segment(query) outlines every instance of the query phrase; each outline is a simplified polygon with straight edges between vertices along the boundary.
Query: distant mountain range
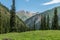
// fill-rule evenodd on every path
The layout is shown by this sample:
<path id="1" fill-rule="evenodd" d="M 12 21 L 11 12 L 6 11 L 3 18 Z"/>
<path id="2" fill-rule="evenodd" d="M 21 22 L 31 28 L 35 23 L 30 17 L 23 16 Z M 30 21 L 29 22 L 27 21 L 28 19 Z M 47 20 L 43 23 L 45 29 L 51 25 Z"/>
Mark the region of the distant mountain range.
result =
<path id="1" fill-rule="evenodd" d="M 21 10 L 16 13 L 17 15 L 18 16 L 24 21 L 33 16 L 36 14 L 38 13 L 36 13 L 30 12 L 22 10 Z"/>
<path id="2" fill-rule="evenodd" d="M 53 15 L 54 17 L 54 10 L 55 8 L 48 10 L 42 13 L 38 14 L 35 15 L 26 20 L 25 22 L 31 29 L 33 26 L 35 20 L 36 22 L 35 21 L 36 26 L 35 24 L 37 30 L 38 28 L 39 30 L 40 25 L 41 15 L 47 15 L 45 16 L 49 15 L 50 21 L 49 20 L 50 26 L 51 26 Z M 59 17 L 59 26 L 60 24 L 60 7 L 57 7 L 57 11 L 59 12 L 57 12 Z"/>

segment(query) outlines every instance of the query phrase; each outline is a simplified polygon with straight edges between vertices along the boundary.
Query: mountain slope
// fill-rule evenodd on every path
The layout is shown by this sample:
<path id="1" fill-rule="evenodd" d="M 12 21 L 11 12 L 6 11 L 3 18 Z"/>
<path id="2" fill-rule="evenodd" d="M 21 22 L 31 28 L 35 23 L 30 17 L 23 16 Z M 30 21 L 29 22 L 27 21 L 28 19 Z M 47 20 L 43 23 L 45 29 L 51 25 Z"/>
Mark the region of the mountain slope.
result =
<path id="1" fill-rule="evenodd" d="M 50 24 L 51 27 L 51 25 L 52 19 L 54 15 L 54 9 L 56 8 L 53 8 L 53 9 L 45 11 L 45 12 L 35 15 L 24 22 L 31 28 L 33 27 L 33 22 L 36 21 L 35 25 L 36 23 L 36 28 L 39 29 L 40 27 L 40 25 L 41 15 L 49 15 L 50 21 L 49 20 Z M 57 7 L 57 11 L 59 12 L 57 12 L 59 17 L 59 26 L 60 24 L 60 7 Z M 36 18 L 37 18 L 37 19 L 36 20 Z"/>
<path id="2" fill-rule="evenodd" d="M 0 5 L 0 29 L 2 26 L 2 30 L 4 34 L 5 33 L 5 29 L 7 32 L 10 27 L 10 13 L 8 8 L 1 4 Z M 19 27 L 26 28 L 27 28 L 25 23 L 17 16 L 16 17 L 16 27 L 21 28 Z M 1 32 L 1 28 L 0 30 Z M 24 30 L 25 30 L 25 29 L 24 28 Z"/>

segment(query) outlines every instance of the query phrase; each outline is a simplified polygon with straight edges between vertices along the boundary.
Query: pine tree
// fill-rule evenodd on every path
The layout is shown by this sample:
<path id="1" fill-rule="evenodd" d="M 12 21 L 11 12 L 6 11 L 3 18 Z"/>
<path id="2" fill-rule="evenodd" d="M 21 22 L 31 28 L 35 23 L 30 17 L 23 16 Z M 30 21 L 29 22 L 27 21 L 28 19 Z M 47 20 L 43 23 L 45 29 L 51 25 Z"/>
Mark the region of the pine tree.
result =
<path id="1" fill-rule="evenodd" d="M 44 28 L 43 26 L 44 30 L 47 30 L 46 21 L 46 15 L 44 15 L 43 24 Z"/>
<path id="2" fill-rule="evenodd" d="M 51 29 L 53 30 L 57 30 L 59 28 L 58 25 L 58 17 L 57 12 L 57 8 L 55 8 L 54 12 L 54 16 L 52 21 L 52 25 Z"/>
<path id="3" fill-rule="evenodd" d="M 44 15 L 43 23 L 44 29 L 44 30 L 48 30 L 47 23 L 46 15 Z"/>
<path id="4" fill-rule="evenodd" d="M 40 30 L 47 30 L 46 21 L 46 15 L 41 15 L 41 21 Z"/>
<path id="5" fill-rule="evenodd" d="M 49 15 L 47 15 L 47 29 L 49 30 L 50 29 L 49 24 Z"/>
<path id="6" fill-rule="evenodd" d="M 43 22 L 44 18 L 42 14 L 41 17 L 41 21 L 40 26 L 40 30 L 44 30 L 44 27 Z"/>
<path id="7" fill-rule="evenodd" d="M 12 32 L 16 31 L 16 25 L 15 27 L 16 22 L 15 24 L 16 17 L 14 16 L 16 16 L 15 7 L 15 0 L 12 0 L 12 7 L 10 13 L 11 13 L 10 18 L 10 30 L 11 28 L 10 32 Z"/>

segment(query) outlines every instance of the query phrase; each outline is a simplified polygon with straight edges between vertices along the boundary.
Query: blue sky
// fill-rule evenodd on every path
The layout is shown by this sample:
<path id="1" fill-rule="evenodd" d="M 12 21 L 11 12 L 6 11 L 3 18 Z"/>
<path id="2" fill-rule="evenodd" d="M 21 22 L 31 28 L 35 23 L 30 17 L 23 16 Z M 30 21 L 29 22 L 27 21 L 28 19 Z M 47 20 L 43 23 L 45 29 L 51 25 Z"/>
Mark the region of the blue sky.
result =
<path id="1" fill-rule="evenodd" d="M 16 0 L 16 11 L 25 10 L 25 11 L 36 12 L 42 12 L 50 9 L 60 5 L 60 0 Z M 11 7 L 11 3 L 12 5 L 11 1 L 13 0 L 0 0 L 1 3 L 10 9 Z"/>

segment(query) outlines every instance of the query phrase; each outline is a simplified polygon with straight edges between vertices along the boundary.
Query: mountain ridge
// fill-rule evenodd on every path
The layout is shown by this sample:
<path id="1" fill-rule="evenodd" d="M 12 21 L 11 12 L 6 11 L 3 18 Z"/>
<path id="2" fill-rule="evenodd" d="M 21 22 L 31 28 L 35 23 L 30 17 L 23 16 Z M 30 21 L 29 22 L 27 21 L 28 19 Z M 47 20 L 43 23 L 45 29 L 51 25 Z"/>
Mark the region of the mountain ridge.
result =
<path id="1" fill-rule="evenodd" d="M 49 15 L 50 20 L 49 23 L 51 24 L 53 16 L 54 16 L 54 9 L 57 8 L 58 13 L 57 11 L 59 18 L 60 21 L 60 15 L 59 17 L 60 13 L 60 6 L 56 7 L 52 9 L 51 9 L 39 14 L 37 14 L 25 21 L 25 22 L 31 29 L 33 27 L 33 23 L 35 20 L 36 19 L 37 19 L 35 25 L 36 23 L 36 26 L 37 30 L 40 26 L 40 19 L 41 21 L 40 17 L 41 19 L 41 15 L 47 15 L 45 16 Z M 59 24 L 60 26 L 60 22 L 59 20 Z"/>
<path id="2" fill-rule="evenodd" d="M 17 12 L 16 15 L 20 17 L 18 18 L 20 18 L 24 21 L 29 18 L 36 14 L 37 13 L 33 13 L 28 11 L 21 10 Z"/>

